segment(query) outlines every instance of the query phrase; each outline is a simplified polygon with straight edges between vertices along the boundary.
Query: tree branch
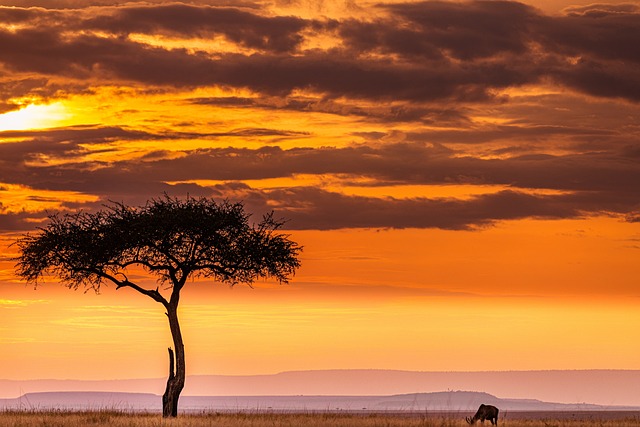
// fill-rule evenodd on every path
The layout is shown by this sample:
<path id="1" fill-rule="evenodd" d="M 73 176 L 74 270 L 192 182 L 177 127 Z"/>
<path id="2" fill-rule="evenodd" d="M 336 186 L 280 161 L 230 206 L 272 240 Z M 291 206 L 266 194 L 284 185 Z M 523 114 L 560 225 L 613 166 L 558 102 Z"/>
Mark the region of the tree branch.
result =
<path id="1" fill-rule="evenodd" d="M 159 253 L 160 254 L 164 256 L 170 261 L 176 264 L 176 266 L 180 266 L 181 264 L 180 260 L 175 257 L 168 251 L 163 250 L 156 245 L 154 244 L 149 244 L 149 247 L 153 249 Z"/>
<path id="2" fill-rule="evenodd" d="M 189 251 L 189 256 L 188 258 L 189 262 L 193 262 L 194 258 L 195 260 L 196 253 L 200 245 L 200 239 L 196 239 L 192 241 L 192 243 L 191 247 Z"/>
<path id="3" fill-rule="evenodd" d="M 129 287 L 135 290 L 144 295 L 148 296 L 158 302 L 162 304 L 166 307 L 168 307 L 169 303 L 160 293 L 158 289 L 152 290 L 145 289 L 134 283 L 129 281 L 130 280 L 120 281 L 116 288 L 117 289 L 124 287 Z"/>
<path id="4" fill-rule="evenodd" d="M 156 290 L 149 290 L 142 287 L 130 281 L 125 276 L 125 280 L 119 280 L 113 276 L 105 272 L 98 269 L 86 269 L 85 271 L 92 273 L 99 277 L 106 279 L 116 284 L 116 290 L 125 287 L 129 287 L 137 291 L 142 294 L 147 296 L 160 303 L 167 307 L 169 303 L 156 288 Z"/>
<path id="5" fill-rule="evenodd" d="M 147 261 L 138 258 L 126 262 L 118 263 L 113 264 L 123 268 L 125 268 L 134 265 L 140 265 L 145 267 L 149 269 L 150 271 L 169 270 L 173 269 L 173 267 L 169 265 L 155 265 Z"/>
<path id="6" fill-rule="evenodd" d="M 231 275 L 239 269 L 239 266 L 236 264 L 231 265 L 227 268 L 223 267 L 218 264 L 208 264 L 197 264 L 194 270 L 211 270 L 220 275 L 224 276 Z"/>

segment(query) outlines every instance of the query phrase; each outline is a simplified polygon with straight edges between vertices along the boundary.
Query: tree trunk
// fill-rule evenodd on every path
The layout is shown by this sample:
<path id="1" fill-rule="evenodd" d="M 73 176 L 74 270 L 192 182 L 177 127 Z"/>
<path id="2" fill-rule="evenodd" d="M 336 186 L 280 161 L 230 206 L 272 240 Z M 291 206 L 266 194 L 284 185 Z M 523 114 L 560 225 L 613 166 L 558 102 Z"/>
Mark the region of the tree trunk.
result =
<path id="1" fill-rule="evenodd" d="M 184 347 L 177 314 L 177 305 L 170 305 L 167 311 L 171 332 L 175 349 L 175 359 L 173 350 L 169 347 L 169 357 L 170 361 L 169 368 L 169 375 L 163 399 L 163 417 L 177 417 L 178 409 L 178 400 L 185 383 L 185 362 Z"/>

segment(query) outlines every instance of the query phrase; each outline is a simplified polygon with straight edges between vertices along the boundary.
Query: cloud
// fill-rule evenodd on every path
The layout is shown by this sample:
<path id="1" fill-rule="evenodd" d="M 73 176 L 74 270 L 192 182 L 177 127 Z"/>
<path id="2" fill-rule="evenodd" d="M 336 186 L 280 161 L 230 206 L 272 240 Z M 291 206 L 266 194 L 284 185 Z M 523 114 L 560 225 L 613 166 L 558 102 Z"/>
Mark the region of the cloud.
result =
<path id="1" fill-rule="evenodd" d="M 18 213 L 14 213 L 0 212 L 0 232 L 10 232 L 17 231 L 32 230 L 37 226 L 44 224 L 46 220 L 46 216 L 43 212 L 37 213 L 28 213 L 24 212 Z"/>
<path id="2" fill-rule="evenodd" d="M 374 147 L 362 145 L 343 148 L 306 148 L 283 150 L 277 147 L 266 147 L 256 150 L 235 148 L 196 150 L 176 159 L 165 159 L 138 164 L 134 169 L 141 174 L 157 175 L 168 181 L 201 180 L 241 180 L 286 177 L 298 174 L 339 174 L 374 178 L 382 184 L 431 184 L 435 185 L 460 184 L 509 185 L 514 187 L 574 191 L 639 191 L 640 167 L 624 159 L 607 154 L 590 154 L 522 156 L 505 159 L 482 159 L 466 156 L 461 157 L 455 152 L 444 147 L 417 143 L 398 143 Z M 116 174 L 121 165 L 115 165 L 105 172 Z"/>
<path id="3" fill-rule="evenodd" d="M 381 100 L 395 99 L 413 103 L 452 100 L 467 102 L 487 102 L 495 100 L 496 91 L 550 80 L 573 90 L 599 97 L 619 97 L 634 101 L 640 100 L 640 82 L 634 64 L 640 63 L 640 53 L 634 48 L 640 41 L 640 14 L 632 6 L 579 8 L 569 9 L 566 16 L 548 16 L 529 6 L 511 1 L 488 1 L 454 2 L 431 1 L 392 4 L 380 8 L 387 12 L 375 20 L 311 20 L 287 16 L 268 16 L 258 9 L 212 6 L 201 4 L 133 4 L 90 8 L 90 13 L 74 10 L 0 8 L 0 20 L 22 23 L 16 29 L 0 31 L 0 60 L 9 71 L 39 73 L 45 78 L 62 77 L 80 80 L 101 78 L 115 81 L 174 87 L 212 86 L 249 89 L 258 93 L 281 96 L 301 90 L 323 94 L 328 97 Z M 219 35 L 238 46 L 254 49 L 256 53 L 209 52 L 147 44 L 127 37 L 131 32 L 186 38 L 209 38 Z M 328 47 L 303 50 L 304 41 L 323 36 L 338 36 L 339 43 Z"/>
<path id="4" fill-rule="evenodd" d="M 369 197 L 348 195 L 312 187 L 298 187 L 282 189 L 258 190 L 235 184 L 231 188 L 221 185 L 215 187 L 213 195 L 218 197 L 232 195 L 232 199 L 243 201 L 250 212 L 260 213 L 275 210 L 276 214 L 289 220 L 286 226 L 290 229 L 317 229 L 324 230 L 346 228 L 435 228 L 457 230 L 472 230 L 493 225 L 497 221 L 513 220 L 527 218 L 550 219 L 576 218 L 585 216 L 613 212 L 600 210 L 601 206 L 597 195 L 584 193 L 553 195 L 538 195 L 509 190 L 473 197 L 469 199 L 441 198 L 419 198 L 400 199 L 388 197 Z"/>
<path id="5" fill-rule="evenodd" d="M 190 39 L 197 38 L 209 40 L 217 36 L 222 36 L 230 42 L 247 48 L 277 52 L 294 51 L 303 39 L 301 32 L 313 22 L 290 16 L 262 16 L 255 10 L 238 7 L 229 7 L 176 3 L 158 4 L 128 3 L 112 7 L 94 7 L 79 9 L 59 9 L 0 7 L 0 22 L 31 27 L 30 30 L 40 29 L 54 33 L 62 31 L 82 33 L 95 32 L 113 35 L 121 39 L 133 34 L 159 35 Z"/>
<path id="6" fill-rule="evenodd" d="M 222 35 L 230 41 L 249 48 L 278 52 L 294 51 L 302 40 L 301 31 L 307 27 L 308 22 L 300 18 L 289 16 L 265 17 L 250 11 L 229 7 L 215 7 L 203 5 L 173 4 L 155 5 L 129 6 L 115 8 L 105 14 L 95 14 L 79 23 L 81 27 L 106 31 L 118 34 L 128 34 L 132 33 L 157 34 L 195 38 L 210 38 L 216 35 Z"/>
<path id="7" fill-rule="evenodd" d="M 5 142 L 0 145 L 0 169 L 8 172 L 13 168 L 17 173 L 28 161 L 40 159 L 43 155 L 55 158 L 71 158 L 92 152 L 86 145 L 101 144 L 117 141 L 136 140 L 162 139 L 162 135 L 157 135 L 135 130 L 116 127 L 101 127 L 84 125 L 58 129 L 15 131 L 0 131 L 0 138 L 15 139 L 15 142 Z M 102 148 L 101 151 L 110 151 L 116 149 Z"/>
<path id="8" fill-rule="evenodd" d="M 3 0 L 2 5 L 25 8 L 34 7 L 49 9 L 78 9 L 90 7 L 119 6 L 126 4 L 139 4 L 143 5 L 154 4 L 162 4 L 168 2 L 164 0 L 67 0 Z M 231 6 L 249 8 L 258 8 L 260 1 L 242 0 L 190 0 L 190 4 L 217 6 Z"/>
<path id="9" fill-rule="evenodd" d="M 535 9 L 520 3 L 509 1 L 484 1 L 462 2 L 424 1 L 389 5 L 382 7 L 391 13 L 391 19 L 383 19 L 372 22 L 350 20 L 341 25 L 339 31 L 346 43 L 356 51 L 376 51 L 384 53 L 398 54 L 414 60 L 435 59 L 443 59 L 448 56 L 465 61 L 493 57 L 504 54 L 517 55 L 528 53 L 529 49 L 527 45 L 530 40 L 530 22 L 538 16 Z"/>
<path id="10" fill-rule="evenodd" d="M 351 56 L 332 53 L 314 52 L 301 56 L 252 55 L 248 56 L 233 54 L 225 55 L 216 61 L 216 69 L 211 75 L 214 81 L 224 86 L 247 88 L 256 92 L 281 96 L 290 94 L 295 90 L 305 90 L 322 93 L 329 97 L 349 97 L 358 99 L 397 100 L 424 102 L 446 99 L 453 99 L 465 101 L 481 101 L 492 98 L 488 91 L 533 82 L 538 78 L 525 74 L 517 67 L 507 68 L 500 64 L 478 64 L 473 68 L 461 64 L 445 63 L 396 63 L 381 59 L 362 60 Z"/>
<path id="11" fill-rule="evenodd" d="M 551 73 L 556 80 L 566 86 L 591 95 L 597 96 L 614 98 L 618 97 L 634 101 L 640 101 L 640 78 L 637 73 L 631 73 L 627 64 L 621 62 L 613 63 L 603 63 L 595 61 L 580 59 L 576 65 L 570 68 L 560 68 Z"/>
<path id="12" fill-rule="evenodd" d="M 50 302 L 47 300 L 18 300 L 4 299 L 0 299 L 0 307 L 7 308 L 19 308 L 26 307 L 31 305 L 40 304 L 47 304 Z"/>
<path id="13" fill-rule="evenodd" d="M 629 208 L 622 194 L 608 205 L 602 203 L 602 195 L 585 193 L 553 195 L 537 195 L 508 190 L 474 197 L 468 199 L 440 198 L 435 199 L 423 197 L 404 199 L 385 197 L 369 197 L 349 195 L 312 187 L 292 187 L 284 189 L 255 189 L 239 182 L 204 188 L 190 194 L 194 196 L 200 195 L 243 202 L 249 212 L 259 215 L 274 210 L 277 216 L 287 219 L 286 229 L 311 229 L 326 230 L 346 228 L 435 228 L 455 230 L 472 230 L 490 226 L 499 221 L 529 218 L 556 219 L 584 217 L 589 215 L 619 213 L 611 209 L 618 207 Z M 27 230 L 34 227 L 36 215 L 1 214 L 0 219 L 0 230 Z M 143 205 L 153 188 L 143 190 L 134 184 L 134 190 L 125 202 L 135 205 Z M 165 193 L 184 196 L 184 188 L 166 186 Z M 103 208 L 99 203 L 84 204 L 82 208 Z M 612 199 L 611 194 L 603 197 Z"/>
<path id="14" fill-rule="evenodd" d="M 258 207 L 280 207 L 306 227 L 369 226 L 350 211 L 376 210 L 370 226 L 391 227 L 393 212 L 403 211 L 397 226 L 468 228 L 521 217 L 572 217 L 606 212 L 635 219 L 640 181 L 636 116 L 640 94 L 639 74 L 640 14 L 637 4 L 575 6 L 565 10 L 564 15 L 551 16 L 529 6 L 513 1 L 411 2 L 377 5 L 365 20 L 363 10 L 346 18 L 307 18 L 279 15 L 261 3 L 203 1 L 186 3 L 93 1 L 88 9 L 85 1 L 52 1 L 42 7 L 0 7 L 0 69 L 0 112 L 12 110 L 33 99 L 44 101 L 74 93 L 127 86 L 142 92 L 164 92 L 164 102 L 175 102 L 195 112 L 193 126 L 176 130 L 158 120 L 151 128 L 91 125 L 36 131 L 0 132 L 0 182 L 48 190 L 68 190 L 134 201 L 165 191 L 234 197 L 245 193 Z M 507 192 L 466 199 L 393 199 L 345 195 L 335 188 L 242 189 L 239 181 L 294 177 L 298 175 L 326 175 L 369 185 L 485 185 L 511 189 Z M 349 138 L 366 144 L 330 147 L 335 142 L 315 139 L 313 125 L 301 129 L 297 124 L 254 122 L 205 131 L 207 108 L 261 109 L 264 114 L 321 113 L 324 126 L 346 117 L 340 126 L 352 125 L 351 132 L 341 136 L 340 145 Z M 305 137 L 305 148 L 244 148 L 222 147 L 167 151 L 173 140 L 214 141 L 233 146 L 236 140 L 275 144 L 288 137 L 287 147 Z M 103 150 L 116 150 L 123 141 L 147 141 L 152 148 L 135 159 L 89 156 Z M 13 228 L 39 221 L 42 216 L 13 213 L 0 220 L 4 227 Z M 201 180 L 236 183 L 218 188 L 196 183 Z M 347 218 L 341 223 L 330 210 L 332 205 Z M 224 39 L 223 49 L 210 42 Z"/>
<path id="15" fill-rule="evenodd" d="M 207 105 L 217 107 L 246 108 L 257 108 L 265 110 L 284 110 L 308 113 L 313 112 L 366 118 L 378 122 L 409 122 L 418 121 L 424 124 L 450 125 L 455 124 L 469 124 L 469 119 L 463 112 L 457 111 L 453 108 L 414 106 L 408 104 L 402 105 L 361 105 L 357 103 L 336 99 L 289 96 L 285 98 L 261 97 L 233 97 L 219 97 L 193 98 L 187 101 L 196 105 Z"/>
<path id="16" fill-rule="evenodd" d="M 138 133 L 116 128 L 80 128 L 55 131 L 46 144 L 43 137 L 35 137 L 22 147 L 22 160 L 0 161 L 0 182 L 23 185 L 35 189 L 73 191 L 100 196 L 103 201 L 116 195 L 124 201 L 142 204 L 148 197 L 166 192 L 177 195 L 191 194 L 243 200 L 260 212 L 275 208 L 294 220 L 299 228 L 388 227 L 431 227 L 464 229 L 487 225 L 497 221 L 530 217 L 569 218 L 597 214 L 627 215 L 628 220 L 637 213 L 640 191 L 640 167 L 621 153 L 610 152 L 557 155 L 523 155 L 500 159 L 484 159 L 466 156 L 444 146 L 417 142 L 390 143 L 379 145 L 356 145 L 340 148 L 325 147 L 284 149 L 270 146 L 255 149 L 230 147 L 189 150 L 166 157 L 160 152 L 138 159 L 122 160 L 111 163 L 87 162 L 77 147 L 80 141 L 102 141 L 106 138 L 155 138 L 153 134 Z M 424 197 L 405 199 L 354 196 L 323 188 L 297 187 L 262 190 L 249 188 L 240 181 L 296 176 L 300 174 L 339 176 L 346 182 L 367 178 L 367 185 L 486 185 L 511 189 L 468 199 L 431 199 Z M 42 217 L 32 213 L 5 215 L 0 221 L 3 229 L 16 229 Z M 67 156 L 63 164 L 33 165 L 28 161 L 43 149 L 43 145 L 52 153 Z M 218 181 L 236 183 L 207 187 L 197 181 Z M 96 203 L 70 206 L 91 209 Z M 9 146 L 8 153 L 17 150 Z"/>
<path id="17" fill-rule="evenodd" d="M 7 100 L 24 97 L 36 93 L 42 93 L 44 88 L 47 84 L 46 79 L 38 78 L 13 79 L 5 77 L 4 78 L 0 77 L 0 114 L 19 109 L 20 105 L 13 102 L 7 102 Z"/>
<path id="18" fill-rule="evenodd" d="M 78 127 L 40 132 L 32 131 L 4 132 L 0 136 L 30 138 L 25 141 L 0 144 L 0 182 L 13 183 L 31 186 L 47 181 L 58 190 L 66 182 L 71 190 L 98 193 L 111 186 L 114 193 L 132 185 L 127 182 L 165 182 L 206 180 L 233 181 L 288 177 L 299 174 L 323 175 L 328 174 L 371 178 L 382 184 L 425 184 L 436 185 L 459 184 L 505 185 L 526 189 L 546 189 L 566 191 L 624 191 L 634 194 L 640 190 L 640 168 L 637 162 L 629 161 L 630 150 L 557 155 L 543 154 L 523 154 L 501 159 L 483 159 L 466 155 L 439 144 L 406 141 L 398 143 L 355 145 L 340 148 L 332 147 L 283 149 L 276 146 L 267 146 L 255 149 L 243 148 L 207 148 L 178 152 L 167 158 L 159 151 L 141 159 L 122 160 L 111 163 L 91 163 L 82 158 L 91 150 L 90 144 L 128 140 L 168 140 L 187 137 L 198 138 L 225 136 L 300 136 L 296 132 L 251 128 L 219 133 L 177 133 L 157 134 L 114 127 Z M 42 154 L 66 158 L 62 165 L 32 165 L 28 161 Z"/>
<path id="19" fill-rule="evenodd" d="M 636 223 L 640 222 L 640 211 L 632 211 L 627 214 L 625 218 L 626 221 L 632 223 Z"/>
<path id="20" fill-rule="evenodd" d="M 160 133 L 156 133 L 115 126 L 80 125 L 71 127 L 40 130 L 8 131 L 0 131 L 0 138 L 14 139 L 18 141 L 0 144 L 0 164 L 18 168 L 30 160 L 36 160 L 44 156 L 71 161 L 90 153 L 117 151 L 117 147 L 94 149 L 91 145 L 101 145 L 126 141 L 169 141 L 177 139 L 184 139 L 232 137 L 242 138 L 249 137 L 273 137 L 278 140 L 290 137 L 308 136 L 308 132 L 260 128 L 246 128 L 234 129 L 224 132 L 209 132 L 205 133 L 168 131 Z M 159 154 L 159 150 L 147 155 L 149 159 Z"/>
<path id="21" fill-rule="evenodd" d="M 0 30 L 0 61 L 10 70 L 21 72 L 33 72 L 48 76 L 54 76 L 78 79 L 98 78 L 99 77 L 144 82 L 148 84 L 164 84 L 179 86 L 211 82 L 203 76 L 211 69 L 212 62 L 201 55 L 190 55 L 184 49 L 168 50 L 126 40 L 83 34 L 70 37 L 45 29 L 29 29 L 14 31 Z M 184 72 L 189 77 L 179 78 Z"/>

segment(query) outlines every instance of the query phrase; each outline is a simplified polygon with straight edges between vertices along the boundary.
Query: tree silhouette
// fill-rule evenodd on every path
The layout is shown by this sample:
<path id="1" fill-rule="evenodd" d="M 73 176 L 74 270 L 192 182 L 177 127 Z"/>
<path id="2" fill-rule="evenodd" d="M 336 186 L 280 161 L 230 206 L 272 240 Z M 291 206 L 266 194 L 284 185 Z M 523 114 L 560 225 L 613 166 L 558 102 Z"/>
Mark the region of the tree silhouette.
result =
<path id="1" fill-rule="evenodd" d="M 134 208 L 116 202 L 95 213 L 55 214 L 49 216 L 50 222 L 36 234 L 27 234 L 18 239 L 16 243 L 20 251 L 16 266 L 17 274 L 36 287 L 45 273 L 57 276 L 63 284 L 71 289 L 86 288 L 98 292 L 103 284 L 112 282 L 117 288 L 130 288 L 163 305 L 168 318 L 175 352 L 169 347 L 169 376 L 163 398 L 163 417 L 177 417 L 179 396 L 185 384 L 185 361 L 184 346 L 177 313 L 181 291 L 189 278 L 207 278 L 232 285 L 239 283 L 251 283 L 258 278 L 267 276 L 286 283 L 300 265 L 298 256 L 302 248 L 278 231 L 284 223 L 274 219 L 272 214 L 265 215 L 259 223 L 251 224 L 242 204 L 225 202 L 217 203 L 211 199 L 186 197 L 183 201 L 166 195 L 162 198 L 149 200 L 145 206 Z M 156 289 L 143 286 L 129 279 L 133 270 L 141 268 L 158 279 Z"/>

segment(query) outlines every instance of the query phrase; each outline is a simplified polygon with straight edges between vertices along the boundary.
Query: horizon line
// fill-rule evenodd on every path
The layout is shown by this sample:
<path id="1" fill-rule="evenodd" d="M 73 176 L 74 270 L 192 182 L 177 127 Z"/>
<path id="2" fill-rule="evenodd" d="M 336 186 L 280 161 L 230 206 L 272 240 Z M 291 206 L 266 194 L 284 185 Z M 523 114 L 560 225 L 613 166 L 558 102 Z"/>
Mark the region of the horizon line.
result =
<path id="1" fill-rule="evenodd" d="M 640 372 L 640 369 L 612 368 L 600 368 L 564 369 L 560 368 L 554 369 L 492 370 L 416 370 L 373 368 L 332 368 L 330 369 L 319 369 L 297 370 L 281 371 L 273 373 L 241 374 L 225 374 L 209 373 L 187 374 L 186 377 L 261 377 L 300 373 L 310 373 L 343 372 L 347 371 L 356 372 L 385 372 L 408 373 L 418 374 L 422 373 L 429 374 L 469 374 L 492 373 L 535 373 L 580 372 Z M 25 381 L 84 381 L 89 382 L 93 381 L 98 382 L 145 380 L 167 380 L 163 376 L 156 377 L 114 378 L 104 378 L 100 379 L 90 378 L 36 378 L 22 379 L 0 378 L 0 381 L 12 381 L 16 382 Z"/>

